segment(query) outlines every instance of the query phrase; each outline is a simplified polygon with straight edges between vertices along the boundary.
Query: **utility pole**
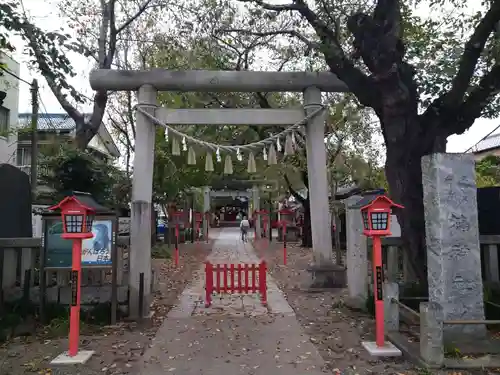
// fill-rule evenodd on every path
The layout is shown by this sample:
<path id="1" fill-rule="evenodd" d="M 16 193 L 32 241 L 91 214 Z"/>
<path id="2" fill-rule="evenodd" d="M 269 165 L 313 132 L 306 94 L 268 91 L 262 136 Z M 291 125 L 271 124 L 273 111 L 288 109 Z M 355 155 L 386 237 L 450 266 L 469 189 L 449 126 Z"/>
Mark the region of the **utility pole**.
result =
<path id="1" fill-rule="evenodd" d="M 39 92 L 39 88 L 37 80 L 33 79 L 30 91 L 31 91 L 32 110 L 31 123 L 31 166 L 30 170 L 31 182 L 32 200 L 36 199 L 37 182 L 37 178 L 38 149 L 38 120 L 39 104 L 38 100 Z"/>

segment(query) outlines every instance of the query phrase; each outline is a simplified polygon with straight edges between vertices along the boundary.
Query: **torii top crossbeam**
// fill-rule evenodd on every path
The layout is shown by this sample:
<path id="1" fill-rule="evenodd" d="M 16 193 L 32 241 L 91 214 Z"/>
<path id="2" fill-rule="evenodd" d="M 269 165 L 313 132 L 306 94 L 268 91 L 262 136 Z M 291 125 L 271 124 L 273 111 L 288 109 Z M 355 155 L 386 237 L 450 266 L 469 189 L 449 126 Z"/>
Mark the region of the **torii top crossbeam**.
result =
<path id="1" fill-rule="evenodd" d="M 328 72 L 277 72 L 255 71 L 219 71 L 199 70 L 177 71 L 162 69 L 155 69 L 146 71 L 132 70 L 106 70 L 93 70 L 90 74 L 90 84 L 93 90 L 109 90 L 114 91 L 137 90 L 144 85 L 151 85 L 159 91 L 232 92 L 301 92 L 307 88 L 314 86 L 324 92 L 348 92 L 347 86 L 332 73 Z"/>

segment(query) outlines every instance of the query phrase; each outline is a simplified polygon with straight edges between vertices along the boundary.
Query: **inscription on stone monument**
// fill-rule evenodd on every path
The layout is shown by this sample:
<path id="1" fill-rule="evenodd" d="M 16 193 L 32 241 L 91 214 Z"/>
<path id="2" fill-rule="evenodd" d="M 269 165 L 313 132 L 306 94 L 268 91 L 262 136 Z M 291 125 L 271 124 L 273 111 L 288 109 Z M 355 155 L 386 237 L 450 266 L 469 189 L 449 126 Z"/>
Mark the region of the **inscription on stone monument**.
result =
<path id="1" fill-rule="evenodd" d="M 422 176 L 423 180 L 428 271 L 429 301 L 442 305 L 445 320 L 463 319 L 476 320 L 484 319 L 483 290 L 481 271 L 476 190 L 474 168 L 474 160 L 470 155 L 458 154 L 433 154 L 422 158 Z M 453 339 L 471 335 L 484 337 L 486 330 L 484 325 L 445 325 L 445 339 Z"/>

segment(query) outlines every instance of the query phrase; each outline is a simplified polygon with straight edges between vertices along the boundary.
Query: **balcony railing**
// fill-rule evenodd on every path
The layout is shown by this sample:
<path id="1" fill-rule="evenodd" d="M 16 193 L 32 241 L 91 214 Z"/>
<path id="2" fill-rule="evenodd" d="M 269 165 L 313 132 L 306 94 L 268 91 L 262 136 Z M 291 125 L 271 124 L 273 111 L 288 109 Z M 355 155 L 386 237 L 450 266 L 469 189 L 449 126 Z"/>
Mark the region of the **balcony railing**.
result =
<path id="1" fill-rule="evenodd" d="M 48 166 L 41 164 L 43 165 L 38 165 L 37 172 L 37 178 L 40 179 L 45 177 L 49 175 L 50 170 L 49 170 Z M 19 169 L 30 176 L 31 176 L 31 165 L 20 165 L 22 166 L 17 166 Z"/>

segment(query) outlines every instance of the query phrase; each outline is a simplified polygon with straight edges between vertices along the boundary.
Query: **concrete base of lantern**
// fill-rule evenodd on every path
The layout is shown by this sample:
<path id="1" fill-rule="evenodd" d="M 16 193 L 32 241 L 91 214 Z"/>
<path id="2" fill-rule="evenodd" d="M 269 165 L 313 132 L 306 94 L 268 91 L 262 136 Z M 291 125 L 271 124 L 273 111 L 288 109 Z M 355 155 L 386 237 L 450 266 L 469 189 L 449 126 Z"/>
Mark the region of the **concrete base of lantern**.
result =
<path id="1" fill-rule="evenodd" d="M 367 350 L 370 355 L 378 357 L 394 357 L 401 356 L 402 352 L 395 346 L 390 342 L 386 341 L 384 346 L 380 347 L 374 342 L 368 342 L 364 341 L 366 342 L 362 342 L 362 346 Z"/>
<path id="2" fill-rule="evenodd" d="M 74 356 L 69 356 L 68 352 L 64 352 L 58 356 L 53 360 L 50 363 L 53 365 L 60 365 L 85 364 L 91 357 L 95 352 L 93 351 L 88 351 L 82 350 L 84 351 L 80 351 Z"/>

